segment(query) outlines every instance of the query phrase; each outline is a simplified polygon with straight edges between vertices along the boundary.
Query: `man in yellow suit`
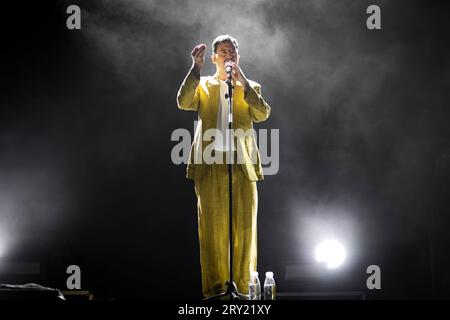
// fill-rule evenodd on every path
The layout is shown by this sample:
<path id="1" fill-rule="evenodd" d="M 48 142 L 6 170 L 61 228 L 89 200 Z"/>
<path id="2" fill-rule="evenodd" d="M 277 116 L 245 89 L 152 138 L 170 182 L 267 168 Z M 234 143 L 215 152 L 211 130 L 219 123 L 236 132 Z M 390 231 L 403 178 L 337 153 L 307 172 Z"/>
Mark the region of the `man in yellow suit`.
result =
<path id="1" fill-rule="evenodd" d="M 239 65 L 238 42 L 230 35 L 220 35 L 213 41 L 211 58 L 216 67 L 216 73 L 212 76 L 200 77 L 205 58 L 206 44 L 195 45 L 191 53 L 193 63 L 177 94 L 177 106 L 183 110 L 198 111 L 198 121 L 194 139 L 191 149 L 187 170 L 187 177 L 195 180 L 195 191 L 198 202 L 198 227 L 203 296 L 209 297 L 222 293 L 227 289 L 225 284 L 229 278 L 229 192 L 227 163 L 231 159 L 233 164 L 232 187 L 232 207 L 233 217 L 232 221 L 233 251 L 233 278 L 240 293 L 248 295 L 248 285 L 251 271 L 256 271 L 257 255 L 257 211 L 258 199 L 256 182 L 263 179 L 260 157 L 253 131 L 253 122 L 266 121 L 272 109 L 261 96 L 261 86 L 257 83 L 247 79 Z M 226 96 L 228 86 L 226 82 L 228 75 L 226 68 L 231 68 L 232 83 L 234 87 L 233 94 L 233 130 L 246 133 L 232 136 L 231 142 L 226 139 L 228 124 L 228 102 Z"/>

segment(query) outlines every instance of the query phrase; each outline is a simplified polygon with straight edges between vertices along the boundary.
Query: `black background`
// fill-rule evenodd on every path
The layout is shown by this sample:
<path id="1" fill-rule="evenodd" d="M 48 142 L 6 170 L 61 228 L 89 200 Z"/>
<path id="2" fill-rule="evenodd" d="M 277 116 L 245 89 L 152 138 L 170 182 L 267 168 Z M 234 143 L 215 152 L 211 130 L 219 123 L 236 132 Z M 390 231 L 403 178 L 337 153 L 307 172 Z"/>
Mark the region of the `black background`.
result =
<path id="1" fill-rule="evenodd" d="M 40 261 L 42 274 L 36 278 L 1 275 L 0 282 L 36 282 L 65 289 L 65 267 L 74 263 L 82 268 L 82 286 L 102 298 L 201 298 L 201 286 L 197 231 L 196 201 L 192 181 L 185 179 L 185 166 L 171 163 L 170 152 L 175 143 L 170 140 L 171 132 L 179 127 L 192 131 L 196 114 L 177 110 L 175 98 L 178 88 L 190 65 L 190 50 L 198 43 L 208 44 L 207 60 L 203 75 L 215 72 L 209 60 L 211 42 L 216 35 L 228 32 L 240 41 L 241 65 L 247 76 L 262 84 L 263 95 L 272 107 L 271 118 L 255 127 L 280 130 L 280 169 L 277 175 L 268 176 L 259 186 L 258 237 L 258 271 L 274 270 L 279 291 L 362 291 L 372 298 L 425 298 L 448 297 L 449 279 L 446 275 L 448 243 L 448 155 L 450 150 L 448 118 L 449 87 L 448 4 L 444 1 L 286 1 L 276 4 L 269 1 L 135 1 L 38 1 L 1 6 L 0 165 L 0 240 L 4 244 L 2 261 Z M 310 263 L 312 249 L 322 233 L 330 232 L 348 245 L 349 260 L 345 269 L 327 282 L 290 282 L 283 279 L 286 264 Z M 367 265 L 378 264 L 382 271 L 382 290 L 368 293 L 365 287 Z M 372 3 L 381 6 L 382 30 L 371 31 L 366 28 L 366 7 Z M 66 8 L 70 3 L 81 6 L 82 29 L 74 31 L 66 29 Z"/>

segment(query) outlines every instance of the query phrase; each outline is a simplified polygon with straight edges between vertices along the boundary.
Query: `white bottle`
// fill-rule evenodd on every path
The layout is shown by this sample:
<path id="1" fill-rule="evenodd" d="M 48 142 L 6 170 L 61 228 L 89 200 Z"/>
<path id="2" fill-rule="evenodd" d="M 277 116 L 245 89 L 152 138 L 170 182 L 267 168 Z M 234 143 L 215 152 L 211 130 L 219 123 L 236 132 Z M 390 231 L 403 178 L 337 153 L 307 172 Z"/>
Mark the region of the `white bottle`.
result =
<path id="1" fill-rule="evenodd" d="M 275 300 L 276 298 L 276 285 L 274 280 L 273 273 L 273 272 L 268 271 L 270 272 L 266 272 L 266 276 L 264 284 L 264 300 Z"/>
<path id="2" fill-rule="evenodd" d="M 260 282 L 258 276 L 258 272 L 254 271 L 252 271 L 250 276 L 249 289 L 249 300 L 260 300 L 261 298 L 261 287 Z"/>

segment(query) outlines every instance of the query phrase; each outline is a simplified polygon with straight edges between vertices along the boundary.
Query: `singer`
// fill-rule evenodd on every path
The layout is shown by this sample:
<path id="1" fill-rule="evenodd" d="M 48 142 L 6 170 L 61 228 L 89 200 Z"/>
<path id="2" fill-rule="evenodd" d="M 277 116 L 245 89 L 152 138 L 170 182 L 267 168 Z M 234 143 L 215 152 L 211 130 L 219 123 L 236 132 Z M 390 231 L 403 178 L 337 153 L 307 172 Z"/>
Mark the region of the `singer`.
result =
<path id="1" fill-rule="evenodd" d="M 197 199 L 198 227 L 203 296 L 208 297 L 216 295 L 226 290 L 225 282 L 229 279 L 229 216 L 228 205 L 229 201 L 227 161 L 231 152 L 232 159 L 236 159 L 236 151 L 240 148 L 246 154 L 244 163 L 233 161 L 232 207 L 233 213 L 233 277 L 239 292 L 247 295 L 250 271 L 256 271 L 257 257 L 257 211 L 258 199 L 256 182 L 264 179 L 259 153 L 254 135 L 242 137 L 238 136 L 233 137 L 230 149 L 226 139 L 211 139 L 211 141 L 202 141 L 206 130 L 211 129 L 220 130 L 224 138 L 228 127 L 228 102 L 225 94 L 228 90 L 227 79 L 231 74 L 233 87 L 233 129 L 242 129 L 246 131 L 253 128 L 253 123 L 266 120 L 270 116 L 271 108 L 261 95 L 261 86 L 256 82 L 249 80 L 244 74 L 239 64 L 238 41 L 229 35 L 220 35 L 213 42 L 211 59 L 216 68 L 216 73 L 212 76 L 201 76 L 201 71 L 205 60 L 206 44 L 200 44 L 194 47 L 191 53 L 192 66 L 180 87 L 177 96 L 178 109 L 194 111 L 198 113 L 198 123 L 187 166 L 187 177 L 194 180 Z M 196 160 L 202 157 L 206 147 L 213 148 L 216 157 L 224 158 L 220 163 L 207 164 Z M 257 155 L 255 162 L 249 160 L 255 151 Z"/>

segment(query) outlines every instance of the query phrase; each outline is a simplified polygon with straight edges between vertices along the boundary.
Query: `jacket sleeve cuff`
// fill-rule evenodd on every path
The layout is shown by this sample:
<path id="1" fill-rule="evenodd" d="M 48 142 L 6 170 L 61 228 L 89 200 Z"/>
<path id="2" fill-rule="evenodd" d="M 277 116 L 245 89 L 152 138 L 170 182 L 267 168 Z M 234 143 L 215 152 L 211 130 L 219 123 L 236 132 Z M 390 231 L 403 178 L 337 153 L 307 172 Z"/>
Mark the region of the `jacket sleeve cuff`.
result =
<path id="1" fill-rule="evenodd" d="M 259 95 L 254 88 L 250 86 L 250 87 L 246 94 L 244 98 L 246 102 L 250 105 L 254 105 L 259 103 Z"/>

